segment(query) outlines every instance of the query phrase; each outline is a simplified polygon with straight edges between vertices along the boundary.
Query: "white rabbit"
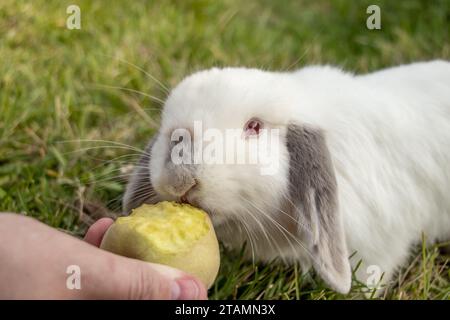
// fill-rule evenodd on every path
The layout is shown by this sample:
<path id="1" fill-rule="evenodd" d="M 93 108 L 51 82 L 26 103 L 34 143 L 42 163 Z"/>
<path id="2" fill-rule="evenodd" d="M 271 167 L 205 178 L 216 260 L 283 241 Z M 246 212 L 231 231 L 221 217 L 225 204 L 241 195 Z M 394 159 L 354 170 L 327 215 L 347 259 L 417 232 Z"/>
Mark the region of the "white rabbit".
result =
<path id="1" fill-rule="evenodd" d="M 167 200 L 185 200 L 210 212 L 220 239 L 226 244 L 239 249 L 247 240 L 249 252 L 256 259 L 267 261 L 278 257 L 288 262 L 299 261 L 304 271 L 313 268 L 332 289 L 346 294 L 351 288 L 351 269 L 361 260 L 356 276 L 365 283 L 376 270 L 384 274 L 382 283 L 388 283 L 397 269 L 407 262 L 413 246 L 419 243 L 424 232 L 429 243 L 450 238 L 450 63 L 441 60 L 395 67 L 365 75 L 353 75 L 328 66 L 313 66 L 290 72 L 281 73 L 242 68 L 213 69 L 196 73 L 183 80 L 171 93 L 164 106 L 160 130 L 148 146 L 128 185 L 124 200 L 124 213 L 144 202 Z M 279 129 L 280 146 L 277 158 L 279 165 L 275 174 L 261 174 L 261 164 L 174 164 L 171 157 L 174 146 L 187 144 L 188 140 L 172 141 L 173 129 L 184 128 L 194 135 L 193 142 L 197 147 L 200 143 L 194 132 L 194 121 L 201 121 L 203 130 L 214 128 L 221 132 L 235 127 L 244 132 L 240 142 L 259 139 L 260 129 Z"/>

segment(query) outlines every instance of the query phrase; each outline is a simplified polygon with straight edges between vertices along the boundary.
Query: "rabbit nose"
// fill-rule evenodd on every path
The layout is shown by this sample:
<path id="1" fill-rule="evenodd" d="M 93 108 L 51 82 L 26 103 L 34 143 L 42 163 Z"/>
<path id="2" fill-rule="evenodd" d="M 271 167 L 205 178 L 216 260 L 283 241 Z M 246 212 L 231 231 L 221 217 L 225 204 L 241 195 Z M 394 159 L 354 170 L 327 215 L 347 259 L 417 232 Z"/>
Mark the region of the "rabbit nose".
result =
<path id="1" fill-rule="evenodd" d="M 169 175 L 165 190 L 172 196 L 179 198 L 184 197 L 186 198 L 189 191 L 197 185 L 197 180 L 190 175 L 182 174 L 177 174 L 173 173 L 170 177 Z"/>

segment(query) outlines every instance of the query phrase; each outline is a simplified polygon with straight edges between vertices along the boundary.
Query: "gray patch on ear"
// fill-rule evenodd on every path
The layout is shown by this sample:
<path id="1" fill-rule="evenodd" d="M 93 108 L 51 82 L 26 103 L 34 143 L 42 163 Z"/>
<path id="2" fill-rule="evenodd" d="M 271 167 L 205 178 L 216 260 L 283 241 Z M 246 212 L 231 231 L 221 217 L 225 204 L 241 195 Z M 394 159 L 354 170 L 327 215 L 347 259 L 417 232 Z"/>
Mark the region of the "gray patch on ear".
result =
<path id="1" fill-rule="evenodd" d="M 139 206 L 144 203 L 156 203 L 157 201 L 155 192 L 150 179 L 150 167 L 149 167 L 152 148 L 156 138 L 156 134 L 151 140 L 145 149 L 145 152 L 134 170 L 130 179 L 127 185 L 123 200 L 123 214 L 129 214 L 131 210 Z"/>
<path id="2" fill-rule="evenodd" d="M 321 130 L 292 124 L 288 126 L 286 141 L 290 157 L 289 176 L 290 187 L 289 192 L 298 221 L 298 229 L 299 235 L 305 243 L 313 261 L 314 268 L 324 281 L 335 290 L 342 293 L 346 293 L 350 290 L 351 282 L 351 271 L 340 214 L 338 210 L 337 185 L 330 154 L 326 145 L 324 134 Z"/>

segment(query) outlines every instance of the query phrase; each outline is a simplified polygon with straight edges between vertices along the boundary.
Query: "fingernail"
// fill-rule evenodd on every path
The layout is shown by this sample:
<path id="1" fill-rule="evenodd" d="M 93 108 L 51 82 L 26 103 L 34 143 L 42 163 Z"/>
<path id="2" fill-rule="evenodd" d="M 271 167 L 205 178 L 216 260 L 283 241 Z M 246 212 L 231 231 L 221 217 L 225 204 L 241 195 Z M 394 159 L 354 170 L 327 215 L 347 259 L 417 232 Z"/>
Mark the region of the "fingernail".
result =
<path id="1" fill-rule="evenodd" d="M 173 281 L 171 285 L 171 290 L 172 300 L 176 300 L 180 299 L 181 291 L 180 285 L 176 282 L 178 281 Z"/>
<path id="2" fill-rule="evenodd" d="M 199 299 L 200 288 L 199 288 L 197 283 L 193 280 L 187 279 L 178 279 L 176 281 L 180 289 L 180 293 L 178 299 L 181 300 L 190 300 Z"/>

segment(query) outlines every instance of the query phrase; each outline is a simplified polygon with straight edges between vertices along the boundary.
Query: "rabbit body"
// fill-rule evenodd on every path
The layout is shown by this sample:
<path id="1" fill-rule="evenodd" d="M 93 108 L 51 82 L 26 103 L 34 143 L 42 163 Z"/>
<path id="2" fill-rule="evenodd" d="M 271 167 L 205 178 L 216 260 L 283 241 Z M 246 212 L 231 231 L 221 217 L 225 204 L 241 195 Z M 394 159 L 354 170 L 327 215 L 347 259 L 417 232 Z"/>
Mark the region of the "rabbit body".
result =
<path id="1" fill-rule="evenodd" d="M 313 85 L 317 91 L 322 90 L 328 102 L 319 103 L 326 110 L 316 123 L 326 131 L 328 146 L 333 159 L 338 187 L 338 194 L 347 245 L 350 253 L 357 252 L 352 259 L 354 267 L 361 258 L 363 263 L 356 274 L 361 281 L 366 281 L 372 273 L 371 265 L 378 266 L 384 274 L 383 279 L 386 283 L 400 266 L 404 266 L 410 256 L 412 247 L 420 243 L 423 232 L 428 243 L 450 239 L 450 62 L 435 61 L 427 63 L 420 63 L 392 68 L 361 76 L 344 75 L 338 70 L 312 68 L 298 72 L 298 78 Z M 319 78 L 332 78 L 335 73 L 335 83 L 330 83 L 326 90 Z M 312 81 L 310 75 L 317 80 Z"/>

